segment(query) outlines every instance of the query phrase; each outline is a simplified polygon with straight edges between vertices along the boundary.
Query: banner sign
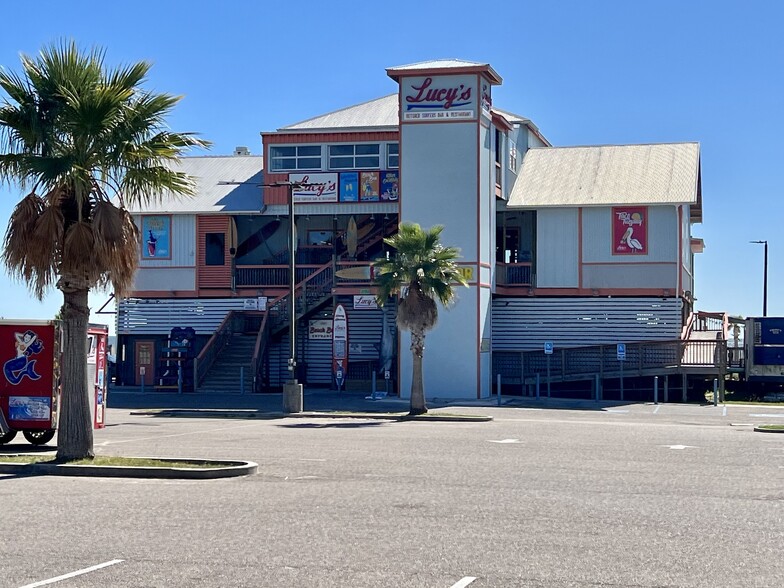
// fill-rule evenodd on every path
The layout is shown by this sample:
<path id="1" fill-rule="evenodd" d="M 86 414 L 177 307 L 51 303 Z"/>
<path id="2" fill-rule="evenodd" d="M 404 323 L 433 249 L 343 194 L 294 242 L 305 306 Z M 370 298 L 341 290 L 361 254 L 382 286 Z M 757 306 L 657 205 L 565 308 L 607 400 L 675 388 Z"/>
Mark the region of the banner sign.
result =
<path id="1" fill-rule="evenodd" d="M 408 122 L 438 122 L 450 120 L 470 120 L 475 119 L 477 110 L 477 75 L 447 75 L 435 77 L 406 77 L 401 80 L 402 95 L 401 110 L 401 120 Z"/>
<path id="2" fill-rule="evenodd" d="M 288 175 L 288 181 L 293 185 L 291 188 L 294 203 L 311 202 L 319 203 L 326 202 L 338 202 L 338 173 L 296 173 Z"/>
<path id="3" fill-rule="evenodd" d="M 360 177 L 360 189 L 361 187 L 360 198 L 363 201 L 379 201 L 379 172 L 374 171 L 372 172 L 361 172 Z"/>
<path id="4" fill-rule="evenodd" d="M 359 199 L 359 176 L 358 172 L 347 172 L 345 173 L 340 173 L 340 189 L 339 198 L 341 202 L 357 202 Z"/>
<path id="5" fill-rule="evenodd" d="M 397 201 L 399 198 L 399 175 L 397 171 L 387 171 L 381 172 L 380 199 L 383 201 Z"/>
<path id="6" fill-rule="evenodd" d="M 647 222 L 648 218 L 647 207 L 613 207 L 612 212 L 613 248 L 612 255 L 644 255 L 648 253 L 647 234 Z"/>
<path id="7" fill-rule="evenodd" d="M 308 336 L 309 340 L 332 340 L 332 327 L 333 321 L 330 319 L 325 319 L 323 320 L 310 320 L 308 327 Z"/>
<path id="8" fill-rule="evenodd" d="M 153 216 L 141 216 L 142 231 L 142 259 L 171 259 L 171 216 L 165 215 L 157 215 Z"/>

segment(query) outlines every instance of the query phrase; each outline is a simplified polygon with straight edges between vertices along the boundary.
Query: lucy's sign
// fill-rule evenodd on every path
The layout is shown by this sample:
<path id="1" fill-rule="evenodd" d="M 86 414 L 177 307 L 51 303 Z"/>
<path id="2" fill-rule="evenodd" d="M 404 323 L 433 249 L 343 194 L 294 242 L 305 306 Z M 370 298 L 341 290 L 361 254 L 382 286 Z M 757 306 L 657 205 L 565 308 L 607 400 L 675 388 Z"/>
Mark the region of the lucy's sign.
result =
<path id="1" fill-rule="evenodd" d="M 477 76 L 459 75 L 458 76 L 420 77 L 403 78 L 402 83 L 402 121 L 425 122 L 451 120 L 474 119 L 476 113 L 477 99 Z"/>
<path id="2" fill-rule="evenodd" d="M 292 194 L 294 202 L 338 202 L 338 173 L 297 173 L 295 174 L 289 174 L 289 181 L 292 185 Z"/>

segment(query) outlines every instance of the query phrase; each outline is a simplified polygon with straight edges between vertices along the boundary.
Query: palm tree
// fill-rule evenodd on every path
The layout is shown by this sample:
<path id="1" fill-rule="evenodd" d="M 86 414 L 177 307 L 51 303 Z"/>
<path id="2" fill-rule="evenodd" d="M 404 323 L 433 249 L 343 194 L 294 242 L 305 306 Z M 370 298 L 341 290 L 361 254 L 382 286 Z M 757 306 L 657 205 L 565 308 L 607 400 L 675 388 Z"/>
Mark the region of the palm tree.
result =
<path id="1" fill-rule="evenodd" d="M 150 92 L 141 87 L 152 64 L 141 62 L 112 69 L 104 68 L 104 51 L 97 49 L 82 51 L 71 41 L 45 47 L 37 57 L 21 56 L 22 70 L 19 74 L 0 69 L 0 86 L 6 95 L 0 105 L 0 180 L 17 185 L 26 194 L 12 212 L 3 244 L 3 258 L 11 274 L 23 280 L 39 299 L 54 285 L 63 293 L 62 319 L 63 345 L 61 368 L 61 395 L 57 460 L 65 461 L 93 456 L 93 439 L 86 379 L 88 307 L 88 293 L 91 288 L 111 286 L 118 297 L 131 289 L 139 255 L 139 233 L 126 205 L 142 206 L 166 193 L 193 194 L 193 180 L 169 167 L 188 147 L 208 145 L 189 133 L 168 132 L 163 121 L 181 97 Z"/>
<path id="2" fill-rule="evenodd" d="M 422 365 L 426 332 L 436 325 L 438 317 L 437 300 L 447 308 L 457 296 L 453 284 L 467 285 L 455 261 L 459 255 L 459 248 L 441 246 L 439 240 L 444 226 L 435 226 L 426 231 L 414 223 L 402 223 L 397 234 L 383 241 L 396 251 L 373 262 L 378 289 L 377 301 L 380 306 L 384 305 L 392 295 L 400 295 L 396 321 L 400 328 L 411 331 L 411 348 L 413 364 L 410 410 L 411 415 L 423 414 L 427 412 L 425 400 Z"/>

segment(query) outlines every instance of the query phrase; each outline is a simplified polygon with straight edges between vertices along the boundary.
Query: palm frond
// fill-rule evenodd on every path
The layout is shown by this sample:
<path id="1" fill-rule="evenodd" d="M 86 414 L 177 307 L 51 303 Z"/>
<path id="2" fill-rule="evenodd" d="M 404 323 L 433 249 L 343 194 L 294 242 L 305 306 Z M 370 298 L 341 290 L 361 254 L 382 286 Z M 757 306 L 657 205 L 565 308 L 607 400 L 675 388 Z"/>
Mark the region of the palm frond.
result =
<path id="1" fill-rule="evenodd" d="M 444 246 L 439 242 L 443 227 L 438 225 L 426 230 L 414 223 L 402 223 L 394 236 L 385 239 L 385 243 L 395 250 L 374 261 L 378 304 L 383 306 L 391 296 L 399 295 L 398 322 L 403 329 L 419 328 L 427 330 L 433 327 L 437 320 L 437 309 L 436 300 L 446 307 L 455 301 L 456 295 L 454 285 L 466 283 L 456 263 L 460 253 L 457 248 Z"/>
<path id="2" fill-rule="evenodd" d="M 21 271 L 25 265 L 26 253 L 34 243 L 35 226 L 44 209 L 44 202 L 38 194 L 31 193 L 21 200 L 12 211 L 4 241 L 3 254 L 6 264 L 12 272 Z"/>
<path id="3" fill-rule="evenodd" d="M 110 204 L 111 196 L 138 205 L 168 194 L 192 195 L 194 180 L 176 170 L 176 163 L 185 150 L 210 144 L 190 133 L 174 133 L 166 127 L 166 118 L 181 97 L 142 89 L 151 65 L 145 61 L 109 69 L 104 66 L 105 53 L 100 49 L 81 50 L 75 42 L 66 40 L 44 47 L 37 56 L 22 56 L 22 70 L 16 74 L 0 69 L 0 87 L 6 96 L 0 103 L 0 181 L 26 186 L 47 194 L 45 199 L 30 196 L 20 203 L 5 238 L 3 256 L 12 273 L 24 279 L 38 295 L 56 281 L 57 274 L 68 273 L 71 283 L 112 285 L 118 293 L 131 289 L 138 256 L 139 233 L 129 213 Z"/>

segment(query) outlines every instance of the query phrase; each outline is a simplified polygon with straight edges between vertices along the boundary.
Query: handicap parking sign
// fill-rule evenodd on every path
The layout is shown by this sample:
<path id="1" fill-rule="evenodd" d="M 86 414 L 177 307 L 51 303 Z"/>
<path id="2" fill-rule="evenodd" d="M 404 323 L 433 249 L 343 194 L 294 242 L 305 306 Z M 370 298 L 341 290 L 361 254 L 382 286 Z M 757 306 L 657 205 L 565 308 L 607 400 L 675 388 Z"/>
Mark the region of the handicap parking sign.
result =
<path id="1" fill-rule="evenodd" d="M 626 347 L 625 343 L 618 343 L 617 346 L 617 360 L 622 361 L 626 359 Z"/>
<path id="2" fill-rule="evenodd" d="M 338 366 L 335 372 L 335 379 L 338 386 L 338 388 L 342 386 L 345 378 L 345 374 L 343 368 L 339 366 Z"/>
<path id="3" fill-rule="evenodd" d="M 553 342 L 549 341 L 544 343 L 544 353 L 548 355 L 553 354 L 554 346 Z"/>

